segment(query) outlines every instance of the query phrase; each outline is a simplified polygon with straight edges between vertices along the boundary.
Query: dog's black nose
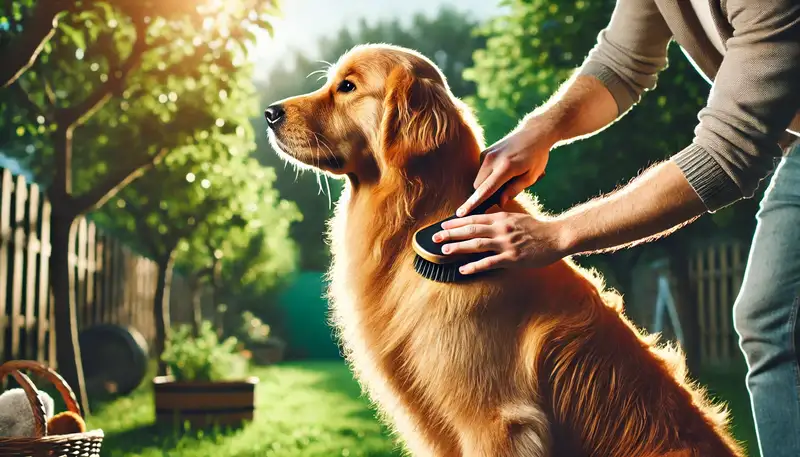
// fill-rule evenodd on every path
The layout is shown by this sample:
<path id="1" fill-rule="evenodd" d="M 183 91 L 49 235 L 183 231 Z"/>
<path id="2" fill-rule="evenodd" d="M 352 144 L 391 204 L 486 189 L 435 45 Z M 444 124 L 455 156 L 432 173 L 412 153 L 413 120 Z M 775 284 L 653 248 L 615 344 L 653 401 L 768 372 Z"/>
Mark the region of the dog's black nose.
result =
<path id="1" fill-rule="evenodd" d="M 277 128 L 284 119 L 285 117 L 285 112 L 283 108 L 279 105 L 270 105 L 265 111 L 265 117 L 268 123 L 271 128 Z"/>

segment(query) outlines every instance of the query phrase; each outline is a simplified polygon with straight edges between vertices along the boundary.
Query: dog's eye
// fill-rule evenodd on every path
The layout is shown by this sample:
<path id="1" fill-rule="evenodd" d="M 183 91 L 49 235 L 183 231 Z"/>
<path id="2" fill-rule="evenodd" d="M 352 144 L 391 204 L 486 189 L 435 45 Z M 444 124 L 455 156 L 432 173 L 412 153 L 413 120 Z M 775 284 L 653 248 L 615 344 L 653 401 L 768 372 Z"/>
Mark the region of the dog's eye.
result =
<path id="1" fill-rule="evenodd" d="M 347 93 L 352 91 L 356 89 L 355 85 L 350 81 L 346 80 L 342 80 L 339 84 L 337 88 L 337 92 Z"/>

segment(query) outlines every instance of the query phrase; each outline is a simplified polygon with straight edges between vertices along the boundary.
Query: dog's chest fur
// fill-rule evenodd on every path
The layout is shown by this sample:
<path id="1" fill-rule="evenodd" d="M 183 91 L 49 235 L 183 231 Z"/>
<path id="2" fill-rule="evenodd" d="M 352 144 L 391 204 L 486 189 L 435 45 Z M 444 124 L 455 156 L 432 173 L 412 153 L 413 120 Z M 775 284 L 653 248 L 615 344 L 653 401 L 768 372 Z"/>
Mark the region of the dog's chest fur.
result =
<path id="1" fill-rule="evenodd" d="M 370 220 L 348 207 L 344 195 L 331 222 L 330 238 L 333 256 L 330 291 L 332 310 L 348 359 L 357 378 L 390 421 L 409 414 L 408 407 L 421 407 L 428 419 L 457 428 L 471 427 L 468 419 L 492 410 L 501 415 L 503 408 L 531 400 L 519 398 L 521 393 L 529 394 L 531 388 L 513 380 L 520 374 L 514 371 L 519 336 L 500 329 L 515 328 L 521 316 L 510 313 L 489 312 L 485 307 L 489 302 L 497 306 L 499 292 L 484 288 L 478 293 L 469 287 L 444 285 L 422 278 L 413 269 L 413 253 L 410 246 L 393 251 L 369 242 L 371 236 L 367 233 L 377 227 L 362 227 L 354 222 Z M 508 320 L 516 320 L 510 326 Z"/>

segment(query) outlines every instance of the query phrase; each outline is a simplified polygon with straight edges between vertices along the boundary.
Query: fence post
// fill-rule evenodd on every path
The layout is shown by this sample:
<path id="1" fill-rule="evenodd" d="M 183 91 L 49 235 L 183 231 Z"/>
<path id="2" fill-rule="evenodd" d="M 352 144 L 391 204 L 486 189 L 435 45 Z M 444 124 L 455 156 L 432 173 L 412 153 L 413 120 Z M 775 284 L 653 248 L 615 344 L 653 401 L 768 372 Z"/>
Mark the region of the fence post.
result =
<path id="1" fill-rule="evenodd" d="M 48 303 L 53 303 L 48 299 L 50 298 L 49 275 L 49 260 L 51 248 L 50 241 L 50 219 L 51 209 L 50 202 L 45 198 L 42 203 L 40 245 L 40 254 L 39 275 L 38 284 L 39 288 L 38 295 L 38 312 L 37 360 L 44 363 L 46 358 L 45 354 L 46 338 L 49 329 L 52 328 L 53 321 L 50 316 Z"/>
<path id="2" fill-rule="evenodd" d="M 114 239 L 113 244 L 113 248 L 111 255 L 113 268 L 112 293 L 111 295 L 113 299 L 112 316 L 111 322 L 115 324 L 123 324 L 122 315 L 122 310 L 124 306 L 124 292 L 121 288 L 124 286 L 123 279 L 124 264 L 122 254 L 118 240 Z"/>
<path id="3" fill-rule="evenodd" d="M 96 256 L 97 250 L 96 227 L 93 222 L 87 225 L 87 247 L 85 251 L 86 256 L 85 293 L 85 312 L 84 317 L 85 325 L 90 326 L 98 323 L 94 318 L 95 314 L 94 309 L 95 305 L 95 286 Z"/>
<path id="4" fill-rule="evenodd" d="M 728 256 L 728 252 L 732 245 L 726 243 L 719 246 L 719 281 L 720 285 L 719 296 L 720 305 L 718 308 L 721 314 L 718 320 L 720 324 L 719 328 L 720 354 L 721 359 L 726 361 L 730 359 L 731 354 L 729 341 L 731 337 L 731 320 L 730 316 L 732 301 L 729 291 L 730 277 Z"/>
<path id="5" fill-rule="evenodd" d="M 13 245 L 14 253 L 13 257 L 12 284 L 11 341 L 11 358 L 18 359 L 21 355 L 21 338 L 25 323 L 22 311 L 22 286 L 24 270 L 25 248 L 25 209 L 27 198 L 27 189 L 25 178 L 19 175 L 14 186 L 14 216 Z"/>
<path id="6" fill-rule="evenodd" d="M 8 268 L 8 250 L 12 235 L 10 226 L 11 214 L 11 198 L 13 189 L 13 185 L 11 173 L 7 170 L 3 168 L 0 183 L 0 281 L 0 353 L 7 357 L 6 338 L 6 334 L 11 328 L 11 322 L 6 316 L 8 315 L 7 308 Z"/>
<path id="7" fill-rule="evenodd" d="M 701 350 L 704 364 L 729 365 L 740 353 L 733 324 L 733 305 L 741 286 L 745 265 L 742 258 L 742 252 L 745 246 L 738 242 L 727 242 L 712 245 L 698 251 L 690 266 L 693 280 L 697 286 L 697 310 L 701 326 Z"/>
<path id="8" fill-rule="evenodd" d="M 75 239 L 76 248 L 75 265 L 74 264 L 75 276 L 74 283 L 75 297 L 75 304 L 78 316 L 79 327 L 83 327 L 87 324 L 86 313 L 86 292 L 87 262 L 87 220 L 81 216 L 77 222 L 77 231 Z"/>
<path id="9" fill-rule="evenodd" d="M 37 256 L 41 253 L 42 247 L 41 242 L 37 234 L 37 230 L 40 218 L 40 198 L 39 187 L 35 184 L 31 184 L 28 197 L 28 202 L 27 251 L 25 280 L 25 312 L 26 352 L 32 357 L 32 349 L 38 342 L 36 327 L 37 315 L 36 296 L 38 288 L 37 279 Z M 40 277 L 38 281 L 43 281 Z M 37 346 L 37 356 L 39 351 Z"/>

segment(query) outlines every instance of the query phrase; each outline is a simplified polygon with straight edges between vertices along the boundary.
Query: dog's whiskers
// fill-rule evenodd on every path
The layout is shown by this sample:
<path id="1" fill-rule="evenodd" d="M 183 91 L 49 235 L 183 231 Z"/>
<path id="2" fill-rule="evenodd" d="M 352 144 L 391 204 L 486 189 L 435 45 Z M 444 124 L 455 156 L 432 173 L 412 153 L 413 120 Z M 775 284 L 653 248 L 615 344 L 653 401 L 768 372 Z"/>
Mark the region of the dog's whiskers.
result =
<path id="1" fill-rule="evenodd" d="M 314 154 L 314 157 L 317 161 L 318 167 L 314 171 L 316 176 L 316 180 L 318 185 L 318 196 L 321 192 L 324 196 L 324 191 L 320 179 L 320 170 L 319 165 L 321 162 L 318 154 Z M 320 142 L 317 137 L 315 132 L 311 132 L 317 144 L 317 149 L 320 149 Z"/>
<path id="2" fill-rule="evenodd" d="M 308 130 L 306 131 L 311 134 L 315 140 L 317 145 L 317 149 L 330 157 L 337 167 L 341 166 L 338 159 L 328 144 L 324 135 Z M 317 181 L 319 188 L 319 192 L 328 197 L 329 210 L 332 206 L 332 195 L 327 174 L 320 173 L 320 167 L 314 170 L 317 176 Z M 324 178 L 327 194 L 323 188 L 320 177 Z M 318 165 L 321 163 L 319 156 L 315 155 Z"/>
<path id="3" fill-rule="evenodd" d="M 323 77 L 327 75 L 327 70 L 325 69 L 321 69 L 313 71 L 306 76 L 306 78 L 308 78 L 316 74 L 322 74 L 323 76 Z"/>
<path id="4" fill-rule="evenodd" d="M 337 167 L 342 167 L 338 159 L 328 144 L 326 143 L 324 135 L 314 132 L 312 132 L 316 140 L 318 145 L 326 154 L 328 156 L 333 160 Z M 324 149 L 321 148 L 324 147 Z"/>
<path id="5" fill-rule="evenodd" d="M 329 76 L 330 69 L 333 67 L 333 64 L 327 61 L 323 60 L 317 60 L 316 62 L 324 64 L 324 68 L 319 69 L 310 73 L 305 77 L 307 78 L 315 74 L 322 74 L 317 80 L 318 81 L 325 78 Z"/>
<path id="6" fill-rule="evenodd" d="M 329 180 L 327 175 L 324 175 L 326 186 L 328 193 L 328 197 L 329 209 L 331 209 L 332 205 L 332 194 L 330 188 Z"/>

